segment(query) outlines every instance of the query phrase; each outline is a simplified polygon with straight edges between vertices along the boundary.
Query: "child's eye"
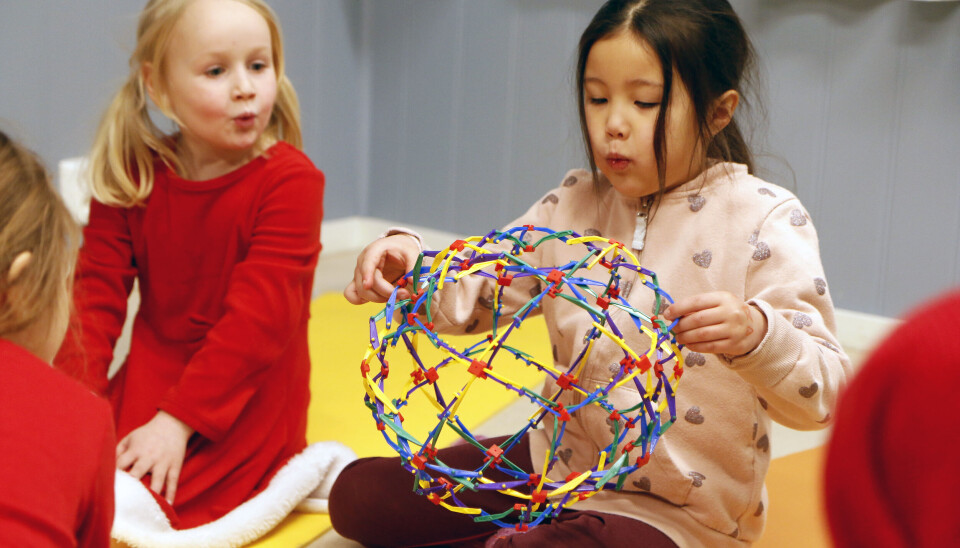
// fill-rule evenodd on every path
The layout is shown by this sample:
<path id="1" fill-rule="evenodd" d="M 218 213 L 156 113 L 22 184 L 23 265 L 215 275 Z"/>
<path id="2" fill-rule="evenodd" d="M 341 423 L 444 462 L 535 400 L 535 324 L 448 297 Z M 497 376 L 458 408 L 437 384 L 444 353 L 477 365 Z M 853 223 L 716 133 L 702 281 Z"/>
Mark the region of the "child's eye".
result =
<path id="1" fill-rule="evenodd" d="M 268 68 L 268 64 L 266 62 L 260 61 L 256 61 L 251 64 L 251 69 L 258 72 L 262 71 Z"/>
<path id="2" fill-rule="evenodd" d="M 204 73 L 207 75 L 213 77 L 223 74 L 224 70 L 222 67 L 214 67 L 209 69 Z"/>
<path id="3" fill-rule="evenodd" d="M 650 102 L 636 101 L 635 104 L 639 107 L 645 109 L 656 108 L 660 106 L 660 102 Z"/>
<path id="4" fill-rule="evenodd" d="M 606 98 L 598 97 L 592 97 L 590 98 L 589 99 L 589 103 L 595 105 L 601 105 L 606 103 L 607 99 Z"/>

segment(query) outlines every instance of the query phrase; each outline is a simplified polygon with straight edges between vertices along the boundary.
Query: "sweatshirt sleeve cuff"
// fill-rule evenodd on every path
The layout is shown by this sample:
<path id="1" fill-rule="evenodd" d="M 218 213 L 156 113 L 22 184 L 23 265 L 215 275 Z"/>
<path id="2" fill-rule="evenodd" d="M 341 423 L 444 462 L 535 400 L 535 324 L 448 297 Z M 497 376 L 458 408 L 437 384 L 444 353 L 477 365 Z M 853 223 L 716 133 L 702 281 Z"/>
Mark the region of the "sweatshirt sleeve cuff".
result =
<path id="1" fill-rule="evenodd" d="M 731 370 L 735 371 L 750 383 L 760 386 L 771 387 L 783 380 L 795 367 L 801 353 L 801 345 L 796 336 L 794 327 L 768 303 L 762 300 L 756 299 L 747 302 L 760 309 L 767 319 L 767 332 L 757 347 L 748 354 L 732 358 L 723 355 L 719 356 Z"/>
<path id="2" fill-rule="evenodd" d="M 421 235 L 410 229 L 403 227 L 391 227 L 377 237 L 378 239 L 396 235 L 405 235 L 414 239 L 417 243 L 419 252 L 422 253 L 424 249 L 424 242 Z"/>

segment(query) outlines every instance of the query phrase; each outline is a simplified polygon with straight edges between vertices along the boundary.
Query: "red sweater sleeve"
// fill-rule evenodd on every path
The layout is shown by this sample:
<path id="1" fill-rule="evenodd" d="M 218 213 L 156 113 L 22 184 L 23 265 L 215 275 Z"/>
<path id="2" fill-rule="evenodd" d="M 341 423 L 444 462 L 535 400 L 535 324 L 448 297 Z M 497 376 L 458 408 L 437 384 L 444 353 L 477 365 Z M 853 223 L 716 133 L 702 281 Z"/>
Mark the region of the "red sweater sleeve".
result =
<path id="1" fill-rule="evenodd" d="M 266 187 L 255 216 L 249 249 L 243 260 L 236 264 L 229 279 L 224 305 L 224 313 L 209 331 L 201 348 L 191 359 L 178 383 L 170 389 L 160 403 L 161 408 L 184 421 L 205 437 L 214 441 L 222 439 L 279 357 L 283 354 L 299 326 L 308 320 L 310 294 L 314 271 L 320 248 L 320 232 L 324 181 L 322 173 L 311 166 L 296 164 L 281 175 L 270 174 L 277 182 Z"/>
<path id="2" fill-rule="evenodd" d="M 126 316 L 127 302 L 136 274 L 133 258 L 132 242 L 127 219 L 127 210 L 106 206 L 93 199 L 90 209 L 89 223 L 83 232 L 84 242 L 80 255 L 75 279 L 74 296 L 75 309 L 67 335 L 55 360 L 55 365 L 101 394 L 106 394 L 108 369 L 112 360 L 114 345 L 122 330 Z"/>

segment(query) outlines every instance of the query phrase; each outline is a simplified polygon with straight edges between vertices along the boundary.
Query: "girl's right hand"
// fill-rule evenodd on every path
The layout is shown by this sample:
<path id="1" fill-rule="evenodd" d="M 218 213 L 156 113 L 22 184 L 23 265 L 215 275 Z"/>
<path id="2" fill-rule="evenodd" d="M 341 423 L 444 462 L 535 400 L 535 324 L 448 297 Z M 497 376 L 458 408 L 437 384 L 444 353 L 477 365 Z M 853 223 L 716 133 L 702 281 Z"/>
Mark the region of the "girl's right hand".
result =
<path id="1" fill-rule="evenodd" d="M 408 234 L 395 234 L 375 241 L 365 247 L 358 257 L 353 279 L 344 291 L 344 296 L 350 303 L 359 305 L 368 302 L 384 303 L 388 300 L 394 288 L 394 282 L 413 268 L 420 254 L 420 248 L 415 238 Z M 408 298 L 411 294 L 405 289 L 400 289 L 398 298 Z"/>

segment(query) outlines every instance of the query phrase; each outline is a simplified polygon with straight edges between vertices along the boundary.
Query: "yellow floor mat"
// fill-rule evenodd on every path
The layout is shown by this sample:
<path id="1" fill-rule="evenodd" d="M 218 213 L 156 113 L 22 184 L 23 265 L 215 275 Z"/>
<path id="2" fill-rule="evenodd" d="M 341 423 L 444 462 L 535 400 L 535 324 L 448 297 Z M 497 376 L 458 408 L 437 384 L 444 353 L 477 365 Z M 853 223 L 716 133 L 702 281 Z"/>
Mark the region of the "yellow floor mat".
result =
<path id="1" fill-rule="evenodd" d="M 311 306 L 310 347 L 312 364 L 311 395 L 307 437 L 308 442 L 337 440 L 349 446 L 361 457 L 395 455 L 384 440 L 363 401 L 364 391 L 361 379 L 360 364 L 367 346 L 369 334 L 368 319 L 381 309 L 383 305 L 372 304 L 352 306 L 339 294 L 326 294 L 315 299 Z M 327 515 L 293 513 L 270 534 L 250 546 L 261 548 L 301 546 L 315 539 L 330 527 Z M 458 413 L 468 427 L 479 425 L 516 400 L 517 395 L 492 382 L 475 383 Z M 528 319 L 510 335 L 510 345 L 530 354 L 538 361 L 552 363 L 548 333 L 542 317 Z M 411 404 L 404 411 L 404 425 L 436 424 L 436 410 L 424 401 L 418 403 L 411 397 Z M 517 362 L 509 376 L 519 384 L 532 387 L 542 382 L 544 374 Z M 444 337 L 448 342 L 460 348 L 479 339 L 482 335 Z M 439 360 L 439 355 L 424 341 L 418 350 L 428 364 L 433 359 Z M 407 362 L 396 358 L 398 349 L 392 354 L 391 368 L 406 376 Z M 464 381 L 470 374 L 463 372 Z"/>

